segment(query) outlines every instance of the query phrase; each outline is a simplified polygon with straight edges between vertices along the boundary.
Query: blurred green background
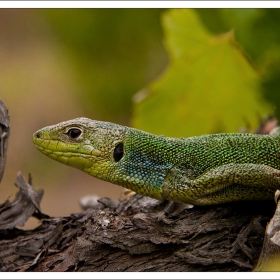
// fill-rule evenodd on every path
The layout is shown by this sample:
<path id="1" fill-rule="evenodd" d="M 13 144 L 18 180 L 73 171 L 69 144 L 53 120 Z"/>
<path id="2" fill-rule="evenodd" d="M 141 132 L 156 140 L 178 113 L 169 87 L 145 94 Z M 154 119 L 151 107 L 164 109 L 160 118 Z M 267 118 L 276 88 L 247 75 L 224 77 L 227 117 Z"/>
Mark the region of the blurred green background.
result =
<path id="1" fill-rule="evenodd" d="M 242 126 L 253 132 L 261 118 L 268 114 L 280 115 L 278 90 L 280 82 L 280 10 L 275 9 L 94 9 L 0 9 L 0 96 L 8 108 L 11 119 L 11 131 L 6 168 L 1 185 L 2 202 L 18 190 L 13 186 L 18 170 L 26 176 L 31 172 L 35 189 L 44 189 L 45 193 L 41 205 L 43 211 L 50 215 L 59 216 L 79 211 L 79 198 L 89 194 L 119 198 L 123 188 L 97 180 L 84 173 L 51 160 L 37 151 L 31 141 L 32 134 L 42 127 L 78 117 L 85 117 L 128 125 L 154 133 L 169 136 L 184 137 L 208 133 L 229 132 L 238 132 Z"/>

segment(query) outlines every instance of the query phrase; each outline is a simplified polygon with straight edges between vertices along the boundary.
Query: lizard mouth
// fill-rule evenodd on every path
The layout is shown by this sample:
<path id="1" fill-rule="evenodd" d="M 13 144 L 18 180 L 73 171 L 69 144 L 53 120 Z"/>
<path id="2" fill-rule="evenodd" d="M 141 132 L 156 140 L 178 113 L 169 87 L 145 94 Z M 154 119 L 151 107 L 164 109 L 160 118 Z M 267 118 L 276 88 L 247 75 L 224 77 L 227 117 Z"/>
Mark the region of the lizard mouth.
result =
<path id="1" fill-rule="evenodd" d="M 67 158 L 74 157 L 81 157 L 86 158 L 90 160 L 95 159 L 99 156 L 100 156 L 101 152 L 97 149 L 89 151 L 85 150 L 86 151 L 78 151 L 63 149 L 50 149 L 46 146 L 51 145 L 51 146 L 55 145 L 58 146 L 58 144 L 63 142 L 61 142 L 52 140 L 42 140 L 46 143 L 39 143 L 34 142 L 35 147 L 41 152 L 46 155 L 51 157 L 53 154 L 52 158 L 62 156 Z"/>
<path id="2" fill-rule="evenodd" d="M 43 147 L 39 144 L 35 144 L 35 147 L 42 153 L 52 159 L 59 162 L 69 166 L 71 166 L 86 172 L 87 169 L 91 169 L 93 166 L 97 165 L 100 161 L 96 155 L 81 152 L 75 151 L 60 151 L 59 149 L 55 150 L 52 150 L 45 147 Z M 53 142 L 59 142 L 57 141 L 50 141 Z M 54 145 L 54 143 L 51 144 Z"/>

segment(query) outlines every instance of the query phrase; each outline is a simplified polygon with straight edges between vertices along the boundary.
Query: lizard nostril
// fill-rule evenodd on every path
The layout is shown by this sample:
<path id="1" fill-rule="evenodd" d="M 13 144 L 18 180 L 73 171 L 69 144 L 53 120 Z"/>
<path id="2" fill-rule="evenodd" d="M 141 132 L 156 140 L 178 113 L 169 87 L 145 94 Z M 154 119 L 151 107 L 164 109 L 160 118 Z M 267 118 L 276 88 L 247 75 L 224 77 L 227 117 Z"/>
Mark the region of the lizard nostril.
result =
<path id="1" fill-rule="evenodd" d="M 37 138 L 40 138 L 41 136 L 40 132 L 39 131 L 36 135 Z"/>

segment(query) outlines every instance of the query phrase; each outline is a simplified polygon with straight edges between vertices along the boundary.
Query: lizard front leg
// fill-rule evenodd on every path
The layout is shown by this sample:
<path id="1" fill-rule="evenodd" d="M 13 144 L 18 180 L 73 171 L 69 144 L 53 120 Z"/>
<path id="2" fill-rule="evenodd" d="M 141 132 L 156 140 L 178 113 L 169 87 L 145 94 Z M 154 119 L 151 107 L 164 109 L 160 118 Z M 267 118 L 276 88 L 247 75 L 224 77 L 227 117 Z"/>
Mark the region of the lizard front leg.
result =
<path id="1" fill-rule="evenodd" d="M 163 198 L 190 203 L 198 205 L 202 205 L 222 203 L 235 200 L 249 200 L 273 198 L 273 192 L 280 187 L 280 171 L 269 166 L 249 163 L 241 164 L 230 163 L 212 169 L 193 179 L 190 179 L 186 176 L 176 167 L 170 170 L 163 184 L 162 193 Z"/>
<path id="2" fill-rule="evenodd" d="M 207 194 L 214 192 L 227 186 L 234 184 L 239 184 L 250 187 L 260 187 L 275 188 L 275 191 L 280 185 L 280 170 L 271 167 L 266 165 L 253 164 L 249 163 L 241 164 L 230 163 L 210 170 L 193 180 L 193 184 L 199 187 L 199 190 L 204 190 L 206 195 Z"/>

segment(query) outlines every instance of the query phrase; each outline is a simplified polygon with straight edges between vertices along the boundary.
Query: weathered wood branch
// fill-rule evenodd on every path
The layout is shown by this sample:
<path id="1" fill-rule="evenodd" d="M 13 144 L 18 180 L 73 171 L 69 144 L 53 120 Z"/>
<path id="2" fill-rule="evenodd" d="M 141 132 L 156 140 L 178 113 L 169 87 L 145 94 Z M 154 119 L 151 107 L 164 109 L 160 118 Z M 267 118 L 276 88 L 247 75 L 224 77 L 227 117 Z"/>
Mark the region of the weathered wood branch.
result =
<path id="1" fill-rule="evenodd" d="M 266 229 L 262 251 L 260 255 L 258 263 L 254 271 L 280 271 L 280 203 L 278 199 L 278 201 L 277 208 L 273 217 L 268 224 L 266 228 Z M 276 196 L 277 198 L 279 194 L 278 190 L 278 194 Z"/>
<path id="2" fill-rule="evenodd" d="M 279 204 L 276 213 L 265 232 L 266 225 L 272 217 L 276 207 L 273 201 L 263 202 L 243 202 L 207 207 L 197 207 L 189 208 L 188 205 L 166 201 L 161 202 L 147 197 L 136 195 L 131 198 L 120 201 L 113 201 L 108 198 L 103 198 L 91 209 L 65 217 L 56 218 L 43 214 L 40 209 L 40 204 L 44 191 L 35 191 L 31 185 L 31 179 L 28 183 L 22 175 L 18 174 L 16 185 L 20 190 L 13 202 L 7 201 L 0 206 L 0 271 L 240 271 L 263 270 L 267 268 L 266 264 L 274 253 L 279 251 L 278 233 L 279 229 Z M 16 226 L 23 225 L 31 215 L 41 220 L 41 225 L 33 230 L 20 230 Z M 1 158 L 5 153 L 7 146 L 2 143 L 3 147 Z M 265 242 L 263 247 L 264 235 Z"/>
<path id="3" fill-rule="evenodd" d="M 100 199 L 95 208 L 66 217 L 56 218 L 44 217 L 38 208 L 34 206 L 34 211 L 37 217 L 41 217 L 42 224 L 34 230 L 24 231 L 8 226 L 9 229 L 1 230 L 0 253 L 1 258 L 0 265 L 0 271 L 168 271 L 251 271 L 256 263 L 261 252 L 265 227 L 273 213 L 275 206 L 270 202 L 260 204 L 256 202 L 236 203 L 212 207 L 195 207 L 190 209 L 185 205 L 166 201 L 162 202 L 146 197 L 136 195 L 129 200 L 115 202 L 107 198 Z M 18 204 L 23 205 L 29 209 L 33 201 L 22 194 L 23 203 L 19 200 Z M 34 192 L 29 184 L 25 182 L 28 186 L 30 194 Z"/>

